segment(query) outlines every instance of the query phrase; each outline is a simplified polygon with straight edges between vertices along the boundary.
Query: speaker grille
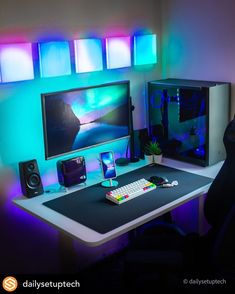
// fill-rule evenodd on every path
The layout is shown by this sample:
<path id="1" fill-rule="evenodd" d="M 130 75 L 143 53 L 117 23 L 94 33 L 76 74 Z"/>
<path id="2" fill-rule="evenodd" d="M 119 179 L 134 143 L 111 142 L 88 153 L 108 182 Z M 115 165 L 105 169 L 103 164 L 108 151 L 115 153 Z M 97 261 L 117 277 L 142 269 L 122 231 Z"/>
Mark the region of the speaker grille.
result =
<path id="1" fill-rule="evenodd" d="M 39 175 L 35 173 L 33 173 L 30 175 L 29 176 L 27 180 L 27 183 L 30 188 L 37 188 L 41 183 L 41 181 Z"/>
<path id="2" fill-rule="evenodd" d="M 32 160 L 24 162 L 20 162 L 19 165 L 20 179 L 22 191 L 23 195 L 30 198 L 39 195 L 43 194 L 44 192 L 38 167 L 37 162 L 35 159 Z"/>

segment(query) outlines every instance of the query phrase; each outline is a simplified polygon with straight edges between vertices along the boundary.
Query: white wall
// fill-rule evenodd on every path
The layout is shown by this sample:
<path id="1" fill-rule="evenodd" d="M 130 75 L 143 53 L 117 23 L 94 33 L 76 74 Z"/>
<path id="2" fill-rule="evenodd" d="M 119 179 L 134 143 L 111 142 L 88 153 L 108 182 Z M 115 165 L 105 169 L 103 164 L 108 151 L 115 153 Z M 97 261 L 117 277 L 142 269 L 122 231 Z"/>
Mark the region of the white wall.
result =
<path id="1" fill-rule="evenodd" d="M 161 29 L 160 18 L 160 1 L 148 0 L 144 2 L 140 0 L 125 1 L 125 0 L 116 1 L 102 0 L 98 1 L 86 0 L 54 0 L 30 1 L 26 0 L 18 1 L 2 1 L 0 12 L 0 43 L 29 42 L 37 42 L 43 40 L 63 39 L 68 40 L 92 36 L 103 38 L 108 36 L 125 35 L 131 36 L 140 31 L 148 31 L 156 33 L 160 42 L 161 38 L 160 33 Z M 53 92 L 73 88 L 123 80 L 130 80 L 132 101 L 135 106 L 134 116 L 134 128 L 139 129 L 147 126 L 146 115 L 146 81 L 161 78 L 161 62 L 149 67 L 136 68 L 133 66 L 128 68 L 113 70 L 105 70 L 100 72 L 45 79 L 36 78 L 35 80 L 17 83 L 0 84 L 0 119 L 0 152 L 4 164 L 16 167 L 19 161 L 29 160 L 34 157 L 38 159 L 40 165 L 45 172 L 52 167 L 44 159 L 44 152 L 42 147 L 43 137 L 40 127 L 36 128 L 35 132 L 27 135 L 27 127 L 33 124 L 42 127 L 40 101 L 40 93 Z M 16 140 L 15 122 L 11 119 L 13 114 L 13 119 L 19 117 L 21 130 L 18 129 L 18 138 L 28 137 L 22 145 L 18 139 L 18 150 L 12 150 L 12 141 Z M 35 113 L 30 123 L 28 104 Z M 37 147 L 32 148 L 25 144 L 29 141 Z M 19 113 L 19 105 L 23 106 Z M 36 150 L 38 145 L 41 150 Z M 161 53 L 159 49 L 159 57 Z"/>
<path id="2" fill-rule="evenodd" d="M 235 1 L 231 0 L 218 1 L 210 0 L 164 0 L 162 3 L 162 62 L 163 77 L 171 77 L 192 79 L 222 81 L 227 81 L 232 83 L 232 95 L 231 118 L 235 112 L 235 18 Z"/>
<path id="3" fill-rule="evenodd" d="M 126 30 L 130 32 L 141 27 L 153 29 L 159 33 L 160 29 L 159 25 L 160 21 L 160 17 L 159 1 L 149 0 L 144 1 L 140 0 L 120 0 L 116 1 L 102 0 L 39 0 L 10 0 L 8 1 L 1 1 L 0 22 L 1 34 L 9 38 L 10 35 L 18 37 L 21 32 L 24 35 L 31 36 L 36 39 L 40 34 L 51 33 L 55 34 L 61 32 L 72 36 L 77 33 L 82 34 L 99 32 L 104 33 L 113 33 L 113 30 Z"/>
<path id="4" fill-rule="evenodd" d="M 32 0 L 31 1 L 25 0 L 19 1 L 15 0 L 1 1 L 0 18 L 0 43 L 17 42 L 37 42 L 41 40 L 51 40 L 59 38 L 67 40 L 71 40 L 75 38 L 82 38 L 92 36 L 103 37 L 119 35 L 132 35 L 141 30 L 148 30 L 157 34 L 160 43 L 161 36 L 160 35 L 161 28 L 160 19 L 160 0 L 147 0 L 143 2 L 142 0 L 133 0 L 129 1 L 121 0 L 117 1 L 101 0 L 97 1 L 91 0 L 44 0 L 40 1 Z M 145 127 L 146 123 L 140 116 L 143 117 L 144 101 L 143 97 L 146 81 L 162 77 L 160 58 L 158 64 L 142 71 L 138 71 L 133 68 L 127 69 L 121 79 L 131 79 L 131 94 L 136 105 L 136 110 L 134 114 L 135 129 Z M 109 80 L 114 80 L 117 78 L 112 70 L 109 73 Z M 1 97 L 1 85 L 0 88 L 0 102 L 3 97 Z"/>

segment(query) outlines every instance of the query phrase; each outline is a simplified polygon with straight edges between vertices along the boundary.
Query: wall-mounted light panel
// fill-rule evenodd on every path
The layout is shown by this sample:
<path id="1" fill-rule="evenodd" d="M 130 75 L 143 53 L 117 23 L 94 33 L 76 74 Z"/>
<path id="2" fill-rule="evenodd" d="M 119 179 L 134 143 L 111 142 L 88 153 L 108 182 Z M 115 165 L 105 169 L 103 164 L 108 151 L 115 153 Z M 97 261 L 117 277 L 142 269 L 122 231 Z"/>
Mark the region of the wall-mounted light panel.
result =
<path id="1" fill-rule="evenodd" d="M 106 38 L 106 54 L 107 68 L 110 69 L 120 68 L 127 67 L 131 66 L 131 58 L 130 41 L 130 37 L 113 37 L 111 38 Z"/>
<path id="2" fill-rule="evenodd" d="M 39 53 L 40 67 L 40 71 L 41 77 L 53 77 L 57 76 L 70 75 L 71 73 L 71 63 L 70 52 L 69 43 L 66 41 L 53 41 L 55 42 L 51 42 L 39 43 Z"/>
<path id="3" fill-rule="evenodd" d="M 75 62 L 76 72 L 79 73 L 91 72 L 95 71 L 99 71 L 103 70 L 103 66 L 102 47 L 102 41 L 99 39 L 81 39 L 79 40 L 75 40 L 74 42 L 75 54 Z"/>
<path id="4" fill-rule="evenodd" d="M 33 58 L 32 53 L 32 47 L 31 43 L 20 43 L 16 44 L 4 44 L 0 45 L 0 66 L 1 76 L 2 82 L 12 82 L 26 80 L 30 80 L 34 78 Z"/>
<path id="5" fill-rule="evenodd" d="M 34 73 L 32 47 L 32 43 L 19 43 L 17 44 L 0 44 L 0 83 L 34 79 Z M 70 46 L 68 41 L 52 41 L 46 42 L 38 43 L 39 54 L 40 72 L 41 77 L 51 77 L 62 76 L 71 74 L 71 61 Z M 75 60 L 75 68 L 77 73 L 83 73 L 103 70 L 103 55 L 102 40 L 97 38 L 90 38 L 88 39 L 82 39 L 74 40 Z M 117 69 L 131 66 L 131 36 L 124 37 L 109 37 L 105 39 L 106 51 L 106 61 L 108 69 Z M 134 65 L 144 65 L 157 63 L 157 36 L 154 34 L 147 34 L 145 35 L 137 35 L 133 37 L 133 57 Z"/>
<path id="6" fill-rule="evenodd" d="M 134 65 L 139 65 L 152 64 L 157 63 L 157 38 L 155 34 L 150 34 L 148 35 L 144 35 L 134 36 Z"/>

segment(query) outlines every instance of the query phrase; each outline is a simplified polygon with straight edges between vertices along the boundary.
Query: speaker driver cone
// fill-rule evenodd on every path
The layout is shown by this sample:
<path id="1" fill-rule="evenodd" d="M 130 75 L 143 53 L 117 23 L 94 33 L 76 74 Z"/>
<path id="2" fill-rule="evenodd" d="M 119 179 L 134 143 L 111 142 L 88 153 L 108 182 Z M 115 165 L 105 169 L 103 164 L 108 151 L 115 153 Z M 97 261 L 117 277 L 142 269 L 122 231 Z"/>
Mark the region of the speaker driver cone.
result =
<path id="1" fill-rule="evenodd" d="M 35 173 L 31 174 L 28 178 L 28 186 L 32 188 L 37 188 L 40 184 L 41 183 L 39 175 Z"/>

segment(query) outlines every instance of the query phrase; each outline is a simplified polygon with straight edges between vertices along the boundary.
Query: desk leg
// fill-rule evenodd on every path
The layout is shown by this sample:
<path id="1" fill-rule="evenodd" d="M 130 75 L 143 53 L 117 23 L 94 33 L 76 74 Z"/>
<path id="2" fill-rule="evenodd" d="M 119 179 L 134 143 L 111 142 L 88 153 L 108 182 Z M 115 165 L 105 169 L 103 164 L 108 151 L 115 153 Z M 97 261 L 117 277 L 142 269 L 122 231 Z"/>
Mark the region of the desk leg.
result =
<path id="1" fill-rule="evenodd" d="M 75 273 L 76 271 L 76 253 L 74 249 L 72 237 L 69 236 L 62 232 L 60 232 L 59 231 L 58 236 L 59 257 L 60 269 L 61 273 Z"/>
<path id="2" fill-rule="evenodd" d="M 204 196 L 206 195 L 202 194 L 201 194 L 198 199 L 198 206 L 199 204 L 198 211 L 198 231 L 201 236 L 204 232 Z"/>

